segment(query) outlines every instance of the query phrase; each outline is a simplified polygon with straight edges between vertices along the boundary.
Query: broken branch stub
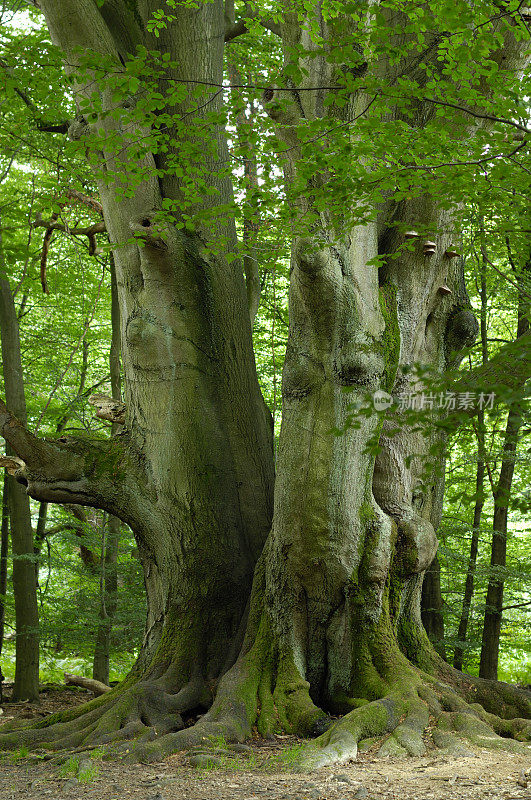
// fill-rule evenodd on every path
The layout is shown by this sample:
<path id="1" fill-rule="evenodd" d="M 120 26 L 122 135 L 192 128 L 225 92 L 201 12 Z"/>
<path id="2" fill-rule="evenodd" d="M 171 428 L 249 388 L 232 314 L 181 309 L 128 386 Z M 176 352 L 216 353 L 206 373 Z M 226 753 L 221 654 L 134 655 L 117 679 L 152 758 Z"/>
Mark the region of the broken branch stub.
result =
<path id="1" fill-rule="evenodd" d="M 107 395 L 99 394 L 94 394 L 89 397 L 89 403 L 97 409 L 96 414 L 97 418 L 106 420 L 118 424 L 125 424 L 125 415 L 126 407 L 124 403 L 115 400 Z"/>
<path id="2" fill-rule="evenodd" d="M 0 456 L 0 467 L 4 467 L 10 475 L 15 475 L 16 472 L 21 469 L 24 469 L 26 465 L 23 460 L 15 456 Z"/>

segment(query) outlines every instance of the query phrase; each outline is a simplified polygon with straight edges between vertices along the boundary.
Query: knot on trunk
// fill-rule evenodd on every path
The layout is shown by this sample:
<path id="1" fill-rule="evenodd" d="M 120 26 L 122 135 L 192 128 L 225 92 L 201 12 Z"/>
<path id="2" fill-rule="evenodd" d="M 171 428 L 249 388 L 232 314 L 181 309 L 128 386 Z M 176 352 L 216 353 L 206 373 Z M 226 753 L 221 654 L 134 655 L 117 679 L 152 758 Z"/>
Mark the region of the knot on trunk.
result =
<path id="1" fill-rule="evenodd" d="M 137 222 L 130 223 L 130 228 L 135 238 L 141 240 L 147 246 L 159 250 L 168 250 L 168 245 L 162 236 L 163 232 L 159 224 L 157 226 L 151 216 L 145 216 Z"/>
<path id="2" fill-rule="evenodd" d="M 25 462 L 21 459 L 17 457 L 13 456 L 0 456 L 0 466 L 5 468 L 10 475 L 15 475 L 17 471 L 25 468 Z"/>
<path id="3" fill-rule="evenodd" d="M 84 116 L 79 116 L 74 119 L 69 126 L 68 131 L 68 135 L 71 140 L 75 141 L 79 140 L 88 134 L 89 127 L 88 123 Z"/>
<path id="4" fill-rule="evenodd" d="M 470 347 L 475 341 L 479 330 L 479 326 L 476 318 L 472 311 L 468 309 L 460 307 L 455 309 L 448 319 L 446 329 L 445 342 L 448 359 L 466 347 Z"/>
<path id="5" fill-rule="evenodd" d="M 329 261 L 329 256 L 328 252 L 318 246 L 316 242 L 307 237 L 301 237 L 294 243 L 294 259 L 297 265 L 304 273 L 315 274 L 325 269 Z"/>

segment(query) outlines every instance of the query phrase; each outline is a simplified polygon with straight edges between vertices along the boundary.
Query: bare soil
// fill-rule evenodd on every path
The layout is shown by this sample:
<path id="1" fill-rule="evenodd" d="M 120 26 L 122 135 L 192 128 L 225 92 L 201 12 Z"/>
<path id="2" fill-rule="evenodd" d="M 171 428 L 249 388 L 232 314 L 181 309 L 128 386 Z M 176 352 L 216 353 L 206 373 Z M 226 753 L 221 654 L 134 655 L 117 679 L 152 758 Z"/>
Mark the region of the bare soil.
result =
<path id="1" fill-rule="evenodd" d="M 531 746 L 528 757 L 504 752 L 470 748 L 476 755 L 464 758 L 452 758 L 435 749 L 422 758 L 378 759 L 370 752 L 360 755 L 356 762 L 303 774 L 290 771 L 290 757 L 302 743 L 294 737 L 278 737 L 271 740 L 252 739 L 247 742 L 248 750 L 224 759 L 220 768 L 198 768 L 190 765 L 188 753 L 177 754 L 155 765 L 129 764 L 76 754 L 76 760 L 67 762 L 64 755 L 49 761 L 19 754 L 5 754 L 0 763 L 0 800 L 41 800 L 45 797 L 64 800 L 241 800 L 400 800 L 531 800 Z M 86 701 L 92 696 L 83 690 L 49 686 L 44 688 L 40 705 L 4 703 L 2 721 L 11 718 L 38 719 L 57 710 Z"/>

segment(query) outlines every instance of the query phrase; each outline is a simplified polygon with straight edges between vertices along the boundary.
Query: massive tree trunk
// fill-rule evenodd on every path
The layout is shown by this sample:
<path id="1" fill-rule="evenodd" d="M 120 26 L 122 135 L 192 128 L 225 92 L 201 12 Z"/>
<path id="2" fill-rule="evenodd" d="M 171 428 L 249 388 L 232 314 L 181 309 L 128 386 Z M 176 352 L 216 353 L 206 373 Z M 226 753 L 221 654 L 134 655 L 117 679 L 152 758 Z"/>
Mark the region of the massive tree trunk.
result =
<path id="1" fill-rule="evenodd" d="M 240 737 L 255 723 L 264 735 L 279 727 L 307 735 L 322 734 L 303 760 L 312 767 L 355 757 L 358 739 L 391 732 L 380 750 L 381 754 L 425 753 L 424 733 L 431 713 L 439 720 L 432 740 L 457 751 L 461 746 L 450 731 L 467 733 L 478 743 L 488 744 L 490 721 L 499 732 L 520 731 L 521 723 L 496 722 L 483 711 L 464 717 L 462 696 L 481 700 L 491 710 L 512 716 L 516 706 L 504 705 L 501 694 L 477 681 L 466 684 L 434 653 L 421 624 L 420 599 L 423 575 L 435 556 L 443 493 L 445 434 L 436 425 L 437 412 L 413 419 L 399 412 L 386 418 L 362 411 L 373 394 L 376 408 L 387 398 L 374 393 L 381 389 L 401 398 L 430 391 L 421 375 L 439 375 L 459 363 L 459 352 L 475 340 L 477 325 L 464 289 L 462 260 L 455 257 L 456 220 L 428 193 L 389 205 L 362 225 L 349 225 L 349 214 L 330 211 L 315 193 L 335 178 L 329 163 L 311 174 L 305 161 L 304 128 L 327 115 L 328 128 L 334 131 L 361 115 L 369 102 L 362 89 L 336 110 L 327 88 L 333 87 L 342 68 L 327 54 L 334 50 L 334 24 L 316 9 L 315 27 L 288 13 L 283 26 L 288 92 L 271 88 L 264 97 L 286 147 L 288 187 L 297 185 L 298 214 L 306 231 L 293 242 L 290 291 L 290 326 L 283 380 L 283 414 L 278 457 L 273 526 L 255 580 L 246 640 L 239 661 L 223 680 L 212 711 L 191 731 L 170 738 L 169 748 L 224 729 Z M 432 114 L 420 104 L 408 118 L 420 128 Z M 421 231 L 426 240 L 414 233 L 414 247 L 404 247 L 405 231 Z M 530 713 L 522 694 L 515 703 L 520 713 Z M 331 726 L 329 712 L 347 715 Z M 380 437 L 376 459 L 370 443 Z M 294 73 L 301 77 L 296 89 L 290 79 Z"/>
<path id="2" fill-rule="evenodd" d="M 15 607 L 16 649 L 15 678 L 12 698 L 19 700 L 37 700 L 39 696 L 39 621 L 37 597 L 37 578 L 35 573 L 33 532 L 29 499 L 22 485 L 8 475 L 8 495 L 13 564 L 13 588 Z M 24 425 L 27 421 L 18 320 L 9 282 L 6 277 L 0 277 L 0 329 L 4 383 L 6 400 Z M 0 267 L 4 269 L 4 258 L 0 257 Z M 0 239 L 0 256 L 2 243 Z"/>
<path id="3" fill-rule="evenodd" d="M 80 117 L 73 136 L 102 135 L 105 173 L 99 184 L 107 231 L 113 245 L 121 320 L 121 345 L 127 414 L 123 433 L 93 446 L 69 437 L 55 443 L 37 441 L 6 413 L 2 419 L 3 434 L 18 449 L 27 466 L 20 476 L 31 496 L 42 501 L 77 503 L 102 508 L 129 524 L 136 537 L 144 570 L 149 612 L 141 654 L 129 682 L 139 681 L 147 686 L 145 703 L 127 697 L 114 715 L 115 727 L 130 718 L 129 731 L 137 726 L 179 727 L 179 713 L 210 704 L 217 679 L 235 659 L 241 639 L 255 564 L 270 528 L 273 484 L 272 434 L 270 416 L 259 389 L 252 348 L 250 320 L 241 263 L 228 262 L 206 249 L 203 231 L 185 231 L 178 216 L 160 231 L 155 222 L 165 200 L 180 200 L 184 181 L 164 172 L 166 156 L 145 155 L 141 167 L 145 170 L 130 197 L 116 199 L 120 177 L 133 168 L 128 147 L 136 154 L 135 141 L 144 134 L 135 120 L 134 107 L 143 90 L 128 98 L 121 117 L 105 114 L 115 104 L 112 87 L 101 89 L 102 114 L 93 122 Z M 101 10 L 94 3 L 48 0 L 41 4 L 54 42 L 64 49 L 71 72 L 82 48 L 110 61 L 118 71 L 140 42 L 150 49 L 162 47 L 174 60 L 160 80 L 203 80 L 219 85 L 223 76 L 224 11 L 219 3 L 201 4 L 197 11 L 181 7 L 158 39 L 145 28 L 158 3 L 143 3 L 133 15 L 126 3 L 105 4 Z M 231 201 L 231 186 L 215 169 L 227 154 L 223 131 L 210 129 L 216 146 L 209 172 L 217 203 Z M 94 82 L 87 75 L 76 84 L 78 100 L 93 102 Z M 202 101 L 185 100 L 170 111 L 200 118 Z M 235 251 L 235 230 L 233 223 L 219 223 L 231 251 Z M 219 93 L 211 92 L 204 105 L 209 112 L 219 108 Z M 130 705 L 143 707 L 135 717 Z M 103 179 L 115 174 L 116 182 Z"/>
<path id="4" fill-rule="evenodd" d="M 283 413 L 272 529 L 262 552 L 269 524 L 272 468 L 269 422 L 257 385 L 252 356 L 248 307 L 240 264 L 224 263 L 204 250 L 201 233 L 186 233 L 165 221 L 162 232 L 154 222 L 154 210 L 181 196 L 179 179 L 163 172 L 171 158 L 144 156 L 148 177 L 118 204 L 105 181 L 100 187 L 108 230 L 115 247 L 120 302 L 127 411 L 126 431 L 107 445 L 41 443 L 18 425 L 3 406 L 0 420 L 2 431 L 28 465 L 20 474 L 32 496 L 95 505 L 119 516 L 134 529 L 145 570 L 149 607 L 145 644 L 129 683 L 94 702 L 75 720 L 4 736 L 2 743 L 21 741 L 54 747 L 135 736 L 141 740 L 123 747 L 145 759 L 204 741 L 211 734 L 243 739 L 256 724 L 263 735 L 278 729 L 321 735 L 305 759 L 313 766 L 354 757 L 360 738 L 389 733 L 380 753 L 423 753 L 430 714 L 437 718 L 434 743 L 460 750 L 452 730 L 466 733 L 480 745 L 493 738 L 491 724 L 506 735 L 522 735 L 524 720 L 503 720 L 468 706 L 459 693 L 514 718 L 530 710 L 524 692 L 505 694 L 479 682 L 464 683 L 435 653 L 421 625 L 420 602 L 423 574 L 435 556 L 443 490 L 442 433 L 430 419 L 414 420 L 400 410 L 386 418 L 372 410 L 373 393 L 384 390 L 402 398 L 425 389 L 418 370 L 439 374 L 458 362 L 458 351 L 473 340 L 477 326 L 463 288 L 461 260 L 450 256 L 456 222 L 427 190 L 414 197 L 384 204 L 354 223 L 356 198 L 349 197 L 343 217 L 314 197 L 332 177 L 330 164 L 309 176 L 301 136 L 327 114 L 339 130 L 369 107 L 363 88 L 353 90 L 346 105 L 335 106 L 332 93 L 339 75 L 364 75 L 369 64 L 337 65 L 327 54 L 340 52 L 333 23 L 316 7 L 316 28 L 289 12 L 283 21 L 287 90 L 267 90 L 265 100 L 285 144 L 287 188 L 302 225 L 293 241 L 289 336 L 283 380 Z M 138 25 L 149 17 L 150 3 L 141 4 L 127 36 L 113 22 L 117 8 L 126 20 L 129 4 L 104 4 L 100 13 L 91 2 L 41 0 L 52 35 L 74 63 L 76 44 L 114 58 L 117 70 L 133 41 L 154 42 Z M 175 60 L 164 77 L 221 84 L 222 9 L 216 1 L 193 9 L 177 6 L 156 44 Z M 108 171 L 127 168 L 126 150 L 134 132 L 110 114 L 96 124 L 105 132 L 120 131 L 119 155 L 101 146 Z M 392 118 L 419 131 L 433 115 L 420 104 L 405 114 L 396 108 Z M 183 729 L 183 712 L 208 702 L 220 676 L 214 706 L 192 727 Z M 435 245 L 404 247 L 404 232 L 413 230 L 435 239 Z M 389 65 L 389 82 L 406 66 Z M 235 231 L 228 225 L 223 229 L 230 249 Z M 223 199 L 229 188 L 212 176 Z M 331 726 L 330 713 L 346 715 Z M 369 66 L 378 76 L 383 64 Z"/>

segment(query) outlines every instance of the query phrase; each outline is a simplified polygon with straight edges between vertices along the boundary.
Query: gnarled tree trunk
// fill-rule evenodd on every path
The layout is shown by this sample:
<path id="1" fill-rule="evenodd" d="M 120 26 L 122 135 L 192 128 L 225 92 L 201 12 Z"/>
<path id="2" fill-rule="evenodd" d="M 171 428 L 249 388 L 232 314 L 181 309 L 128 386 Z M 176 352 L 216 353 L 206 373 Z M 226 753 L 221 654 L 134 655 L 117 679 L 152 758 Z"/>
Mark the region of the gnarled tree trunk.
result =
<path id="1" fill-rule="evenodd" d="M 37 441 L 7 414 L 3 416 L 2 432 L 22 453 L 27 467 L 19 477 L 32 497 L 49 502 L 75 503 L 102 508 L 129 524 L 136 537 L 144 570 L 149 609 L 142 651 L 130 679 L 148 686 L 140 714 L 128 710 L 132 725 L 179 728 L 179 713 L 210 703 L 217 679 L 235 659 L 241 639 L 254 569 L 270 526 L 273 484 L 272 435 L 270 417 L 259 390 L 252 348 L 250 319 L 241 263 L 228 263 L 205 248 L 205 236 L 183 230 L 178 217 L 161 232 L 154 223 L 165 199 L 178 200 L 182 195 L 181 182 L 172 175 L 157 178 L 157 167 L 164 168 L 164 156 L 144 155 L 145 178 L 136 187 L 133 195 L 118 202 L 115 192 L 121 176 L 130 169 L 128 148 L 141 133 L 131 110 L 137 98 L 130 98 L 121 118 L 103 115 L 91 123 L 80 117 L 73 135 L 80 137 L 98 133 L 109 143 L 120 137 L 120 148 L 104 145 L 102 156 L 107 173 L 116 174 L 116 184 L 100 181 L 100 194 L 116 267 L 127 417 L 123 432 L 93 447 L 72 438 L 55 443 Z M 197 11 L 182 7 L 158 40 L 145 27 L 158 3 L 143 3 L 133 14 L 126 3 L 104 4 L 101 10 L 94 3 L 45 1 L 41 4 L 54 42 L 64 49 L 70 70 L 75 72 L 78 46 L 110 60 L 118 70 L 140 42 L 169 52 L 173 60 L 162 80 L 183 79 L 222 82 L 224 13 L 220 3 L 201 4 Z M 214 162 L 209 173 L 219 202 L 231 200 L 231 185 L 217 174 Z M 223 131 L 213 130 L 216 163 L 227 155 Z M 88 77 L 77 84 L 77 98 L 91 98 L 95 84 Z M 112 90 L 103 88 L 100 99 L 104 113 L 114 106 Z M 201 115 L 190 100 L 171 111 Z M 227 223 L 221 232 L 234 244 L 235 225 Z M 214 91 L 205 104 L 210 112 L 220 105 Z"/>
<path id="2" fill-rule="evenodd" d="M 303 225 L 294 239 L 290 288 L 290 326 L 284 373 L 283 415 L 272 527 L 269 535 L 272 464 L 269 422 L 255 379 L 246 293 L 238 262 L 224 263 L 203 248 L 202 236 L 165 223 L 162 232 L 153 218 L 165 199 L 181 198 L 179 178 L 164 173 L 172 158 L 144 156 L 148 176 L 119 205 L 105 181 L 99 187 L 115 255 L 120 303 L 127 414 L 125 430 L 108 445 L 39 442 L 1 408 L 0 429 L 28 465 L 20 475 L 32 496 L 95 505 L 119 516 L 134 529 L 145 571 L 149 608 L 145 644 L 129 683 L 92 703 L 79 719 L 6 736 L 1 742 L 25 741 L 55 747 L 137 736 L 133 756 L 152 759 L 217 734 L 242 739 L 256 726 L 264 735 L 278 729 L 321 735 L 305 761 L 314 766 L 355 757 L 360 738 L 389 733 L 382 754 L 423 753 L 430 714 L 437 717 L 436 745 L 459 748 L 452 731 L 463 731 L 482 743 L 492 736 L 491 723 L 505 735 L 522 735 L 524 720 L 506 721 L 469 707 L 454 688 L 437 680 L 459 681 L 432 648 L 420 622 L 422 576 L 435 556 L 443 490 L 442 434 L 429 419 L 421 422 L 362 412 L 375 392 L 385 390 L 401 398 L 424 389 L 414 365 L 439 375 L 459 360 L 458 352 L 475 337 L 477 326 L 463 288 L 461 260 L 444 256 L 452 243 L 453 218 L 428 192 L 377 208 L 355 225 L 350 207 L 342 218 L 311 198 L 331 177 L 329 167 L 308 177 L 299 133 L 328 115 L 340 130 L 370 107 L 362 86 L 339 108 L 331 95 L 339 74 L 349 74 L 350 64 L 337 64 L 328 54 L 341 52 L 334 22 L 317 6 L 315 20 L 286 11 L 282 28 L 287 72 L 285 89 L 267 90 L 267 108 L 285 142 L 287 187 Z M 165 78 L 222 84 L 223 13 L 218 1 L 195 9 L 177 5 L 156 41 L 145 29 L 153 4 L 138 4 L 134 18 L 120 0 L 102 6 L 73 0 L 40 0 L 53 37 L 74 64 L 76 44 L 113 58 L 117 69 L 138 40 L 171 54 Z M 124 109 L 124 124 L 113 114 L 91 124 L 120 134 L 120 153 L 103 150 L 109 172 L 127 169 L 127 145 L 134 132 Z M 516 717 L 530 707 L 523 693 L 510 694 L 511 708 L 500 693 L 486 694 L 490 707 Z M 419 132 L 433 113 L 420 104 L 404 115 L 400 106 L 391 112 L 398 125 L 406 117 Z M 183 729 L 182 713 L 207 702 L 217 687 L 213 708 L 192 727 Z M 436 242 L 428 254 L 421 240 L 409 249 L 403 246 L 405 230 L 429 232 Z M 363 62 L 362 71 L 389 69 L 389 82 L 411 65 Z M 457 686 L 466 699 L 483 699 L 477 683 Z M 212 185 L 227 199 L 231 191 L 213 170 Z M 233 227 L 223 229 L 232 250 Z M 81 85 L 78 92 L 89 97 L 94 88 Z M 346 714 L 331 726 L 330 712 Z M 436 35 L 428 57 L 437 58 Z M 226 153 L 220 136 L 218 154 Z"/>

